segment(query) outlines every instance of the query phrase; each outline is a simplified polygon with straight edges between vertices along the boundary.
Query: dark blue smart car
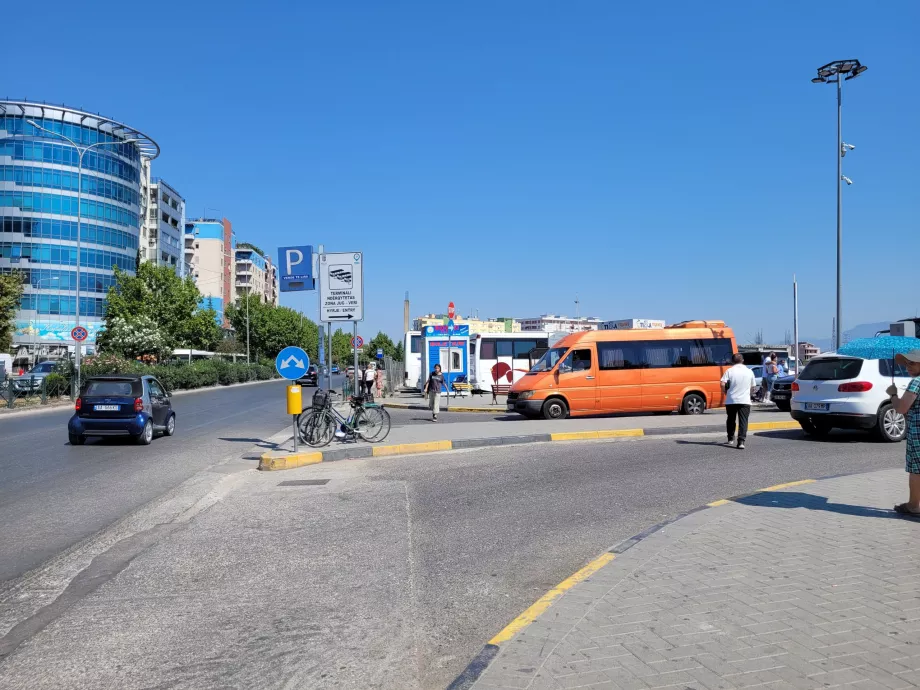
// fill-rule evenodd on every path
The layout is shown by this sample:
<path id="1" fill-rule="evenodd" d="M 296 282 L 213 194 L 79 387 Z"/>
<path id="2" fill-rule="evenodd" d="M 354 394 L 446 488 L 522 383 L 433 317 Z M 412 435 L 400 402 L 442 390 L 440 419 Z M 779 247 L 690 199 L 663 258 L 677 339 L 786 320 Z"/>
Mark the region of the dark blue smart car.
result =
<path id="1" fill-rule="evenodd" d="M 171 436 L 175 433 L 176 417 L 170 402 L 170 395 L 165 388 L 155 377 L 147 375 L 106 375 L 87 378 L 75 403 L 75 412 L 68 424 L 69 441 L 73 445 L 82 445 L 87 437 L 116 436 L 129 436 L 142 445 L 150 444 L 155 434 L 160 433 Z"/>

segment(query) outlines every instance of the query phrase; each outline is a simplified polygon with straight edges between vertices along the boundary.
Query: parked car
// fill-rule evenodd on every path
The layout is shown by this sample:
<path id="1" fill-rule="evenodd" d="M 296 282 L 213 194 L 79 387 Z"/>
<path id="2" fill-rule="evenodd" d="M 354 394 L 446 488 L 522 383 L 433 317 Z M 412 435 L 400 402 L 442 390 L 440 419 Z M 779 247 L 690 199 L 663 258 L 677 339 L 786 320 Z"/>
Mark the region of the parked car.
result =
<path id="1" fill-rule="evenodd" d="M 87 437 L 116 436 L 132 437 L 138 444 L 149 445 L 158 432 L 169 437 L 175 433 L 176 415 L 171 405 L 170 396 L 166 389 L 155 377 L 147 375 L 107 375 L 92 377 L 86 380 L 75 403 L 75 411 L 68 424 L 68 434 L 71 445 L 82 445 Z"/>
<path id="2" fill-rule="evenodd" d="M 763 365 L 747 365 L 754 375 L 755 379 L 755 384 L 758 388 L 762 386 Z"/>
<path id="3" fill-rule="evenodd" d="M 46 361 L 36 365 L 28 372 L 21 376 L 13 377 L 13 385 L 15 390 L 19 392 L 36 391 L 41 390 L 43 379 L 54 372 L 55 367 L 57 363 L 54 361 Z"/>
<path id="4" fill-rule="evenodd" d="M 825 436 L 834 428 L 871 430 L 882 440 L 892 442 L 902 441 L 906 435 L 906 421 L 903 415 L 895 412 L 885 391 L 892 381 L 903 391 L 911 380 L 907 371 L 889 359 L 864 359 L 859 357 L 828 353 L 810 359 L 798 379 L 791 382 L 791 415 L 810 436 Z"/>
<path id="5" fill-rule="evenodd" d="M 317 386 L 318 376 L 318 369 L 316 365 L 310 365 L 305 373 L 301 378 L 297 380 L 297 383 L 302 386 Z"/>
<path id="6" fill-rule="evenodd" d="M 331 368 L 331 373 L 333 374 L 337 374 L 339 373 L 339 369 L 338 365 L 334 364 L 333 364 Z"/>
<path id="7" fill-rule="evenodd" d="M 796 375 L 786 375 L 775 379 L 771 396 L 771 401 L 782 411 L 789 412 L 791 409 L 792 385 L 796 379 Z"/>

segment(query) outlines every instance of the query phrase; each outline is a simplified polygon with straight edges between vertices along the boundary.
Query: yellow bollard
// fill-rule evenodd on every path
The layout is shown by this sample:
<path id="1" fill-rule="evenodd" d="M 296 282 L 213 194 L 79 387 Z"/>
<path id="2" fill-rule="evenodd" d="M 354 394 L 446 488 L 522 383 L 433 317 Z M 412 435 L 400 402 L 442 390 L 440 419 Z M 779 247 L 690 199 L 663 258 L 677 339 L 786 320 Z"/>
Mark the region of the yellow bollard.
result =
<path id="1" fill-rule="evenodd" d="M 303 409 L 302 402 L 301 386 L 295 384 L 287 387 L 287 413 L 293 415 L 300 415 Z"/>

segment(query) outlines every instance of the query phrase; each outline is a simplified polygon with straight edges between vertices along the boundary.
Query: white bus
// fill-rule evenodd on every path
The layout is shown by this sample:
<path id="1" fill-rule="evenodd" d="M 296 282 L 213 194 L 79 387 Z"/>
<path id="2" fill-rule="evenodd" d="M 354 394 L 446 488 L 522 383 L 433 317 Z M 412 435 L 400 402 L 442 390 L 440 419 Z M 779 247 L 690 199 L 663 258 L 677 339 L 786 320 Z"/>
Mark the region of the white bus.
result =
<path id="1" fill-rule="evenodd" d="M 540 358 L 543 352 L 567 333 L 558 334 L 542 331 L 509 333 L 488 333 L 471 335 L 470 344 L 470 379 L 474 390 L 489 392 L 493 384 L 507 385 L 517 381 L 530 370 L 532 352 L 536 350 L 534 361 Z"/>
<path id="2" fill-rule="evenodd" d="M 420 331 L 407 331 L 404 336 L 404 350 L 405 378 L 404 385 L 408 388 L 421 388 L 422 384 L 421 379 L 421 335 Z"/>

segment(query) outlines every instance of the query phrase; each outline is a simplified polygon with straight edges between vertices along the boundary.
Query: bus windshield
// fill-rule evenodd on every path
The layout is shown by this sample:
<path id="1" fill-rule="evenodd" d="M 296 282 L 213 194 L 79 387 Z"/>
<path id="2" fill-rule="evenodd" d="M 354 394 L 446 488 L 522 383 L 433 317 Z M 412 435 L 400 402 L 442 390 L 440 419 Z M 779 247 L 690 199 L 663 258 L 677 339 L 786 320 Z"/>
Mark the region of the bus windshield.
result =
<path id="1" fill-rule="evenodd" d="M 531 373 L 545 372 L 552 370 L 568 350 L 567 346 L 562 348 L 552 348 L 545 352 L 543 356 L 537 361 L 531 369 Z"/>

